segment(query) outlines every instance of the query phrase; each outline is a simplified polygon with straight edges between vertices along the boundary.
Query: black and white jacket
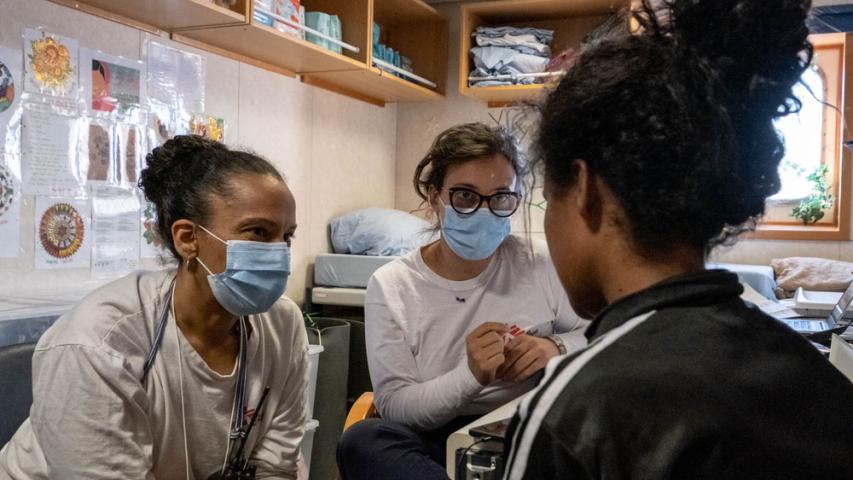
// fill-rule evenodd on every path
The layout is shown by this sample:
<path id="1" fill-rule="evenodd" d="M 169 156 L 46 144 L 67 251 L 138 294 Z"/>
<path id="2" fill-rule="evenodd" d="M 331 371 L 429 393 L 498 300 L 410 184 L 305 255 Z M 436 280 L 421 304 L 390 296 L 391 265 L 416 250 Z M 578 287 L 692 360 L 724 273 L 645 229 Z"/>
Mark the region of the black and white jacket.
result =
<path id="1" fill-rule="evenodd" d="M 853 385 L 796 332 L 739 299 L 742 289 L 734 273 L 710 271 L 671 279 L 609 305 L 593 322 L 586 333 L 591 343 L 585 349 L 551 364 L 541 385 L 523 401 L 506 437 L 509 444 L 505 479 L 822 479 L 853 479 Z"/>

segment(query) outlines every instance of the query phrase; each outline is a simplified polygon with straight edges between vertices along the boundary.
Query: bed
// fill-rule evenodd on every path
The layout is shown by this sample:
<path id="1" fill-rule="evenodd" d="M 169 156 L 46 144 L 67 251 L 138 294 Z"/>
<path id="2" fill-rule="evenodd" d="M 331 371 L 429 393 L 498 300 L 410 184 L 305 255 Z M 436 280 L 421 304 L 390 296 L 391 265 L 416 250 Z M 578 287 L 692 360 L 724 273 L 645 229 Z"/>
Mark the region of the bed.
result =
<path id="1" fill-rule="evenodd" d="M 338 254 L 321 254 L 316 257 L 314 267 L 314 286 L 311 292 L 311 300 L 313 304 L 322 305 L 351 306 L 363 306 L 365 290 L 369 279 L 376 270 L 399 257 Z M 737 274 L 741 282 L 749 285 L 762 295 L 770 299 L 775 299 L 776 284 L 772 267 L 764 265 L 756 265 L 717 263 L 708 263 L 707 269 L 725 269 Z"/>
<path id="2" fill-rule="evenodd" d="M 366 286 L 373 273 L 382 266 L 398 258 L 393 256 L 379 256 L 336 254 L 321 254 L 316 257 L 314 267 L 314 286 L 311 290 L 311 300 L 313 304 L 320 305 L 350 306 L 357 307 L 363 306 Z"/>
<path id="3" fill-rule="evenodd" d="M 710 263 L 705 266 L 709 269 L 725 269 L 737 274 L 741 283 L 749 285 L 759 293 L 769 299 L 776 300 L 775 292 L 776 284 L 773 268 L 767 265 L 727 264 L 729 263 Z"/>

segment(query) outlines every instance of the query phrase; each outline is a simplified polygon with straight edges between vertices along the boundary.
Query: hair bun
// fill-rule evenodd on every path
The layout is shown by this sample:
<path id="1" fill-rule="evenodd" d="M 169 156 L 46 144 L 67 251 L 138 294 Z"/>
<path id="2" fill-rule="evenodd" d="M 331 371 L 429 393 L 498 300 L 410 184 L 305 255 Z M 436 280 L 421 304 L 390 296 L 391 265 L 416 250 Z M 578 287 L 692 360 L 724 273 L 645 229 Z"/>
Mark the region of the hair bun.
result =
<path id="1" fill-rule="evenodd" d="M 806 25 L 810 0 L 642 0 L 641 5 L 616 17 L 586 37 L 577 62 L 568 70 L 543 107 L 541 126 L 536 144 L 545 168 L 545 177 L 556 193 L 573 186 L 577 179 L 573 165 L 577 158 L 586 161 L 591 172 L 604 180 L 624 210 L 630 238 L 640 253 L 653 257 L 667 251 L 665 245 L 681 244 L 704 249 L 721 239 L 738 232 L 736 226 L 764 213 L 765 199 L 779 190 L 778 165 L 784 155 L 784 145 L 774 126 L 774 120 L 798 108 L 792 89 L 810 62 L 812 51 Z M 627 22 L 629 13 L 638 25 Z"/>
<path id="2" fill-rule="evenodd" d="M 180 187 L 186 180 L 204 169 L 206 165 L 201 165 L 211 155 L 199 155 L 205 152 L 221 151 L 226 153 L 227 149 L 224 145 L 193 135 L 182 135 L 174 137 L 155 149 L 146 156 L 146 167 L 140 176 L 139 185 L 148 200 L 157 203 L 166 196 L 166 192 Z"/>
<path id="3" fill-rule="evenodd" d="M 728 105 L 741 105 L 752 112 L 784 113 L 796 110 L 799 104 L 790 94 L 790 88 L 798 81 L 803 70 L 811 60 L 811 46 L 807 40 L 808 30 L 805 22 L 811 4 L 811 0 L 667 0 L 657 1 L 643 0 L 644 10 L 637 18 L 652 35 L 669 38 L 685 63 L 698 61 L 708 63 L 701 68 L 704 74 L 718 77 L 726 92 L 735 98 Z"/>

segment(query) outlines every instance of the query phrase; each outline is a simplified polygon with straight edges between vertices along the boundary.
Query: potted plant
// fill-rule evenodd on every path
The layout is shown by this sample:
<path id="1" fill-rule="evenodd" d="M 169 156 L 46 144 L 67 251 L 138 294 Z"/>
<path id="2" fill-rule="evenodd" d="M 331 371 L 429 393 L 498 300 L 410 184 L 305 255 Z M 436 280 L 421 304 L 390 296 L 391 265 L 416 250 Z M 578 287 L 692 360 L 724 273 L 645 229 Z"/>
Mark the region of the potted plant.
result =
<path id="1" fill-rule="evenodd" d="M 826 177 L 828 170 L 827 165 L 822 165 L 807 177 L 807 180 L 813 184 L 812 192 L 809 196 L 801 201 L 799 205 L 792 210 L 791 216 L 800 220 L 805 224 L 812 224 L 817 222 L 823 218 L 825 214 L 825 210 L 832 209 L 834 200 L 833 195 L 829 193 L 829 188 L 826 182 Z"/>

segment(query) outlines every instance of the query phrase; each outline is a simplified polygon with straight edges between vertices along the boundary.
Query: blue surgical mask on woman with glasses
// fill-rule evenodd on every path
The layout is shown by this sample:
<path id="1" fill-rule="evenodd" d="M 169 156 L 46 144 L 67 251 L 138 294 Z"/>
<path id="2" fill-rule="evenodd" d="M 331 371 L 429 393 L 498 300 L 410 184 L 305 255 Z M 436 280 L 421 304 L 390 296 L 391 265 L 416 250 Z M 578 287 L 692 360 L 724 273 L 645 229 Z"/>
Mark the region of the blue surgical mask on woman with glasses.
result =
<path id="1" fill-rule="evenodd" d="M 511 233 L 511 216 L 516 210 L 520 202 L 520 194 L 513 192 L 499 192 L 489 196 L 485 196 L 466 188 L 450 188 L 449 193 L 451 205 L 447 205 L 438 197 L 445 210 L 441 227 L 444 238 L 451 250 L 463 259 L 474 261 L 489 258 Z"/>

